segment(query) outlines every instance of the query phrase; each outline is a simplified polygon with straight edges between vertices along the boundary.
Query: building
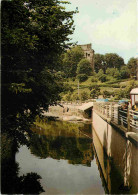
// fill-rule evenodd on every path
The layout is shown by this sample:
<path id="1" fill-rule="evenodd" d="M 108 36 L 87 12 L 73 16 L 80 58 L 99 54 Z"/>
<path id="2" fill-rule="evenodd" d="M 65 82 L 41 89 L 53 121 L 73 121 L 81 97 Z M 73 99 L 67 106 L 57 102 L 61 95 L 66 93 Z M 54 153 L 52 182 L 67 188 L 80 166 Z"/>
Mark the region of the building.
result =
<path id="1" fill-rule="evenodd" d="M 90 44 L 87 44 L 83 45 L 78 45 L 83 49 L 84 53 L 84 56 L 90 61 L 93 72 L 94 70 L 94 50 L 92 49 L 92 45 Z"/>

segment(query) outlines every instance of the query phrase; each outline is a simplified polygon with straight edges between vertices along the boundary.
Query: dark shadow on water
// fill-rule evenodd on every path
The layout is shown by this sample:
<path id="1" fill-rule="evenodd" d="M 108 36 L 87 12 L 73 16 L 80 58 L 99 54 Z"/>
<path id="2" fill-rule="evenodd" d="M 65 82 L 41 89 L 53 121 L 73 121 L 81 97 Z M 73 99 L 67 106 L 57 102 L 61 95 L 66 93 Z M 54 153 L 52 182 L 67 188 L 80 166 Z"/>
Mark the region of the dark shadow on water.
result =
<path id="1" fill-rule="evenodd" d="M 25 175 L 19 176 L 19 174 L 20 168 L 18 163 L 16 163 L 15 158 L 15 154 L 18 150 L 18 148 L 16 144 L 9 138 L 8 138 L 6 134 L 4 135 L 2 135 L 2 149 L 1 168 L 1 193 L 4 194 L 39 194 L 43 192 L 44 192 L 43 188 L 40 183 L 41 176 L 40 176 L 36 173 L 28 173 Z M 7 147 L 5 147 L 7 142 Z"/>

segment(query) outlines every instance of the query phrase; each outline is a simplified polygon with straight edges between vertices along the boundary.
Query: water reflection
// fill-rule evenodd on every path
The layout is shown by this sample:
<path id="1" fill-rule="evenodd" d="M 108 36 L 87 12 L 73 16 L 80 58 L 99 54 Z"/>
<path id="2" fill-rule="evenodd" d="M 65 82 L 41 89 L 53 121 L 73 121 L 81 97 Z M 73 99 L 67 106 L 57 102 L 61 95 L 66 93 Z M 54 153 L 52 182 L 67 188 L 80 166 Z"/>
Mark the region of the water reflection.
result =
<path id="1" fill-rule="evenodd" d="M 104 188 L 106 193 L 115 194 L 137 194 L 138 190 L 137 180 L 138 178 L 138 169 L 137 171 L 138 163 L 138 154 L 137 147 L 134 145 L 128 140 L 120 134 L 114 129 L 110 127 L 110 132 L 109 134 L 109 130 L 105 137 L 105 132 L 103 135 L 103 139 L 102 143 L 98 135 L 97 134 L 97 130 L 93 129 L 93 141 L 94 151 L 96 158 L 97 164 L 99 168 L 100 173 Z M 106 147 L 103 148 L 102 144 Z"/>
<path id="2" fill-rule="evenodd" d="M 38 157 L 43 158 L 52 157 L 50 158 L 61 160 L 59 159 L 64 159 L 68 160 L 68 163 L 73 164 L 80 164 L 88 166 L 91 166 L 91 160 L 93 160 L 94 156 L 94 154 L 92 148 L 92 144 L 91 139 L 87 139 L 78 129 L 83 127 L 85 130 L 85 124 L 75 124 L 63 122 L 57 121 L 59 122 L 50 122 L 50 129 L 48 125 L 45 129 L 40 129 L 33 127 L 32 130 L 37 133 L 32 136 L 30 141 L 31 145 L 30 147 L 31 153 Z"/>
<path id="3" fill-rule="evenodd" d="M 31 193 L 30 189 L 35 190 L 32 192 L 38 194 L 44 191 L 48 194 L 126 194 L 136 194 L 138 187 L 137 183 L 138 175 L 137 167 L 138 165 L 137 156 L 138 158 L 137 148 L 131 144 L 131 143 L 112 128 L 107 128 L 107 132 L 103 132 L 103 144 L 100 140 L 96 130 L 92 128 L 90 124 L 64 122 L 58 121 L 42 121 L 38 121 L 32 128 L 33 134 L 30 138 L 30 149 L 24 146 L 20 148 L 18 153 L 16 155 L 16 163 L 14 155 L 13 161 L 10 161 L 11 164 L 4 163 L 2 167 L 3 183 L 3 191 L 7 193 Z M 20 169 L 17 163 L 19 163 Z M 103 149 L 102 143 L 104 147 Z"/>
<path id="4" fill-rule="evenodd" d="M 39 194 L 43 192 L 45 192 L 44 191 L 40 183 L 41 176 L 36 173 L 31 172 L 24 175 L 19 175 L 20 168 L 18 163 L 15 160 L 15 153 L 18 149 L 16 144 L 14 143 L 16 142 L 11 142 L 10 138 L 7 137 L 7 135 L 2 135 L 2 149 L 1 168 L 1 190 L 2 194 Z M 6 143 L 8 144 L 6 147 Z"/>
<path id="5" fill-rule="evenodd" d="M 42 120 L 39 127 L 35 126 L 31 128 L 35 133 L 30 140 L 30 151 L 25 147 L 20 148 L 20 152 L 17 154 L 16 158 L 22 168 L 20 172 L 25 173 L 29 170 L 38 173 L 42 178 L 41 183 L 48 195 L 49 194 L 103 194 L 104 192 L 98 170 L 94 157 L 94 153 L 92 145 L 92 139 L 88 138 L 88 136 L 91 136 L 91 125 L 80 123 L 73 123 L 57 121 L 53 122 L 54 121 L 47 122 L 47 126 Z"/>

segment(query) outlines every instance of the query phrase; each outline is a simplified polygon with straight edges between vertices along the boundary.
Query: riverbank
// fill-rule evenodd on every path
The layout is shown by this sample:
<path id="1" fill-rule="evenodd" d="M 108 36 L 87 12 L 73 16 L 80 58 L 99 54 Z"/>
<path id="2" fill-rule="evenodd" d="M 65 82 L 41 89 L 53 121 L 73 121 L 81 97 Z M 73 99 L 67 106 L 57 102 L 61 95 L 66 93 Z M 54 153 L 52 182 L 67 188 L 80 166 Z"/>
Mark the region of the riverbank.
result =
<path id="1" fill-rule="evenodd" d="M 46 117 L 53 117 L 57 119 L 55 120 L 70 121 L 91 122 L 91 118 L 85 118 L 83 113 L 81 111 L 80 113 L 80 108 L 83 106 L 78 104 L 77 105 L 75 104 L 63 104 L 61 107 L 60 105 L 54 106 L 50 106 L 48 112 L 44 112 L 43 116 L 44 115 Z"/>

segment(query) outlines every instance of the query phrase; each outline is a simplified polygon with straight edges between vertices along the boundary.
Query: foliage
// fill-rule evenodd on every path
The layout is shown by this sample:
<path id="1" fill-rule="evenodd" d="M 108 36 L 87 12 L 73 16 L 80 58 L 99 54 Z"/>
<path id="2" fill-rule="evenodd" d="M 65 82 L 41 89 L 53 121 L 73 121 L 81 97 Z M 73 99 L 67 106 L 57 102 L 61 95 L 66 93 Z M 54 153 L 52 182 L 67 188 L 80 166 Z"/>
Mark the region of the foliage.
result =
<path id="1" fill-rule="evenodd" d="M 77 46 L 75 47 L 74 47 L 69 50 L 67 50 L 67 51 L 63 56 L 63 70 L 67 78 L 70 77 L 76 77 L 77 65 L 80 61 L 83 57 L 84 59 L 84 54 L 82 48 L 78 46 Z"/>
<path id="2" fill-rule="evenodd" d="M 130 77 L 130 72 L 127 66 L 122 66 L 120 72 L 121 79 L 125 79 Z"/>
<path id="3" fill-rule="evenodd" d="M 118 90 L 115 96 L 115 99 L 128 98 L 129 100 L 130 96 L 130 92 L 132 89 L 137 87 L 137 85 L 135 81 L 131 81 L 129 85 L 126 85 L 128 86 L 124 89 L 121 88 L 119 91 Z"/>
<path id="4" fill-rule="evenodd" d="M 137 59 L 135 58 L 130 58 L 130 59 L 127 64 L 128 69 L 131 77 L 135 77 L 136 75 L 137 63 Z"/>
<path id="5" fill-rule="evenodd" d="M 77 70 L 77 74 L 84 74 L 85 73 L 87 75 L 91 75 L 92 70 L 91 65 L 88 59 L 81 59 L 79 63 L 78 62 Z"/>
<path id="6" fill-rule="evenodd" d="M 114 74 L 114 77 L 119 80 L 120 78 L 121 80 L 121 75 L 119 70 L 116 70 Z"/>
<path id="7" fill-rule="evenodd" d="M 62 89 L 62 85 L 59 81 L 59 77 L 56 75 L 56 71 L 59 71 L 60 65 L 59 61 L 61 54 L 67 47 L 67 43 L 69 40 L 68 35 L 73 33 L 74 28 L 72 19 L 74 12 L 65 10 L 64 6 L 61 6 L 60 1 L 53 0 L 47 1 L 43 0 L 39 1 L 29 0 L 27 2 L 24 0 L 17 1 L 16 0 L 11 1 L 2 1 L 2 11 L 1 15 L 2 21 L 2 37 L 1 41 L 2 45 L 2 114 L 2 132 L 7 132 L 18 141 L 22 143 L 28 142 L 24 133 L 30 135 L 29 127 L 32 123 L 36 115 L 42 115 L 42 108 L 46 110 L 49 104 L 52 104 L 60 98 L 59 94 Z"/>
<path id="8" fill-rule="evenodd" d="M 99 76 L 99 80 L 102 82 L 104 82 L 108 79 L 107 78 L 105 74 L 101 74 L 103 75 Z"/>
<path id="9" fill-rule="evenodd" d="M 63 89 L 64 93 L 69 92 L 73 92 L 75 90 L 71 87 L 72 86 L 67 83 L 64 83 Z"/>
<path id="10" fill-rule="evenodd" d="M 87 80 L 88 78 L 89 77 L 85 74 L 78 74 L 77 77 L 79 80 L 79 82 L 83 82 Z"/>
<path id="11" fill-rule="evenodd" d="M 94 65 L 95 71 L 97 74 L 99 70 L 102 69 L 103 69 L 104 55 L 100 54 L 95 54 L 94 57 Z"/>
<path id="12" fill-rule="evenodd" d="M 93 76 L 91 79 L 91 82 L 98 82 L 98 79 L 97 78 Z"/>
<path id="13" fill-rule="evenodd" d="M 67 101 L 71 101 L 71 93 L 69 92 L 65 97 L 66 102 Z"/>
<path id="14" fill-rule="evenodd" d="M 108 53 L 104 55 L 104 59 L 106 64 L 106 67 L 111 68 L 116 68 L 120 69 L 124 64 L 124 59 L 117 54 L 113 53 Z"/>
<path id="15" fill-rule="evenodd" d="M 81 100 L 84 101 L 88 99 L 89 97 L 89 96 L 88 92 L 84 91 L 81 93 Z"/>
<path id="16" fill-rule="evenodd" d="M 104 73 L 105 72 L 101 69 L 100 69 L 97 74 L 97 77 L 99 77 L 103 75 Z"/>
<path id="17" fill-rule="evenodd" d="M 98 97 L 100 94 L 100 87 L 97 85 L 92 85 L 89 87 L 90 91 L 90 97 L 93 98 L 98 98 Z"/>
<path id="18" fill-rule="evenodd" d="M 105 73 L 108 67 L 109 68 L 115 68 L 119 69 L 124 65 L 124 61 L 122 57 L 121 58 L 118 54 L 112 53 L 108 53 L 104 55 L 100 54 L 95 54 L 95 59 L 94 57 L 95 63 L 95 70 L 98 74 L 98 72 L 101 68 L 104 72 Z"/>
<path id="19" fill-rule="evenodd" d="M 104 90 L 103 93 L 102 93 L 104 98 L 110 98 L 110 97 L 112 94 L 113 93 L 106 90 Z"/>
<path id="20" fill-rule="evenodd" d="M 78 93 L 74 93 L 72 96 L 72 101 L 75 101 L 80 99 L 78 95 Z"/>

